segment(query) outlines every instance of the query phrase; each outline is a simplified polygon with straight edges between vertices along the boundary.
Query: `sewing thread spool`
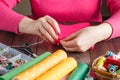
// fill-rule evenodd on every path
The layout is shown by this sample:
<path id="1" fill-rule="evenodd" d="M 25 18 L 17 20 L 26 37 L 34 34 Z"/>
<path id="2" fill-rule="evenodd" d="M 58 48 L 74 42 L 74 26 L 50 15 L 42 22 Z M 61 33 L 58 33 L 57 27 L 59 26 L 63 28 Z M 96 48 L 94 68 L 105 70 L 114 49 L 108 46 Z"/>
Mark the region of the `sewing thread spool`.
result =
<path id="1" fill-rule="evenodd" d="M 100 58 L 97 62 L 96 66 L 103 66 L 104 64 L 104 62 L 106 58 L 102 56 L 101 58 L 100 56 Z"/>
<path id="2" fill-rule="evenodd" d="M 120 66 L 120 60 L 118 59 L 113 59 L 113 57 L 108 57 L 107 59 L 106 57 L 106 62 L 110 64 L 112 64 Z"/>
<path id="3" fill-rule="evenodd" d="M 117 69 L 115 68 L 117 67 L 111 64 L 108 68 L 108 72 L 113 73 L 115 73 Z"/>
<path id="4" fill-rule="evenodd" d="M 105 62 L 104 64 L 104 68 L 106 68 L 106 69 L 112 64 Z"/>
<path id="5" fill-rule="evenodd" d="M 107 54 L 106 52 L 105 57 L 109 57 L 115 55 L 113 54 L 116 54 L 111 51 L 107 51 Z"/>
<path id="6" fill-rule="evenodd" d="M 117 60 L 120 59 L 120 55 L 113 55 L 113 59 Z"/>

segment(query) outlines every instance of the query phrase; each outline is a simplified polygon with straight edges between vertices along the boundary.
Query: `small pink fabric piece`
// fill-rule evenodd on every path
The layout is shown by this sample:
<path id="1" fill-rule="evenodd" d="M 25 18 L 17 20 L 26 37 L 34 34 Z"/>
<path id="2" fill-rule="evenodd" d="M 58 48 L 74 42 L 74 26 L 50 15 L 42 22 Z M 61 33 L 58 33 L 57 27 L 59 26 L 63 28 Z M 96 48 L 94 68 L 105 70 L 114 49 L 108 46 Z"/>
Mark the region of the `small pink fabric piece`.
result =
<path id="1" fill-rule="evenodd" d="M 56 42 L 59 46 L 60 40 L 61 40 L 72 34 L 77 31 L 83 28 L 90 26 L 90 23 L 86 22 L 83 23 L 81 23 L 70 25 L 65 25 L 59 24 L 60 30 L 61 30 L 61 34 L 59 36 L 58 40 Z"/>

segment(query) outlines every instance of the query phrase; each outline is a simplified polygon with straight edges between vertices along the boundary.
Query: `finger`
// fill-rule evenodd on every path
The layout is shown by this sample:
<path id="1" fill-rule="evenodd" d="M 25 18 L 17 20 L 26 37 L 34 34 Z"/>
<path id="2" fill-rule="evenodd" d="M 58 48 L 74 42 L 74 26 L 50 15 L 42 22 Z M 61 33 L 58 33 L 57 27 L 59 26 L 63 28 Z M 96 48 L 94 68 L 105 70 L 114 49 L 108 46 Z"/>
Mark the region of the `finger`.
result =
<path id="1" fill-rule="evenodd" d="M 39 30 L 42 36 L 43 37 L 45 37 L 43 38 L 49 42 L 55 43 L 54 42 L 54 40 L 50 35 L 43 27 L 39 27 Z"/>
<path id="2" fill-rule="evenodd" d="M 69 48 L 76 47 L 76 46 L 73 40 L 69 41 L 65 41 L 61 40 L 60 42 L 64 47 Z"/>
<path id="3" fill-rule="evenodd" d="M 74 45 L 75 43 L 72 45 L 71 44 L 69 45 L 70 42 L 66 43 L 68 44 L 63 43 L 62 46 L 66 49 L 64 50 L 70 51 L 74 51 L 85 52 L 85 49 L 81 49 L 79 45 Z"/>
<path id="4" fill-rule="evenodd" d="M 49 16 L 46 16 L 46 20 L 50 23 L 57 34 L 61 34 L 61 32 L 58 24 L 56 20 Z"/>
<path id="5" fill-rule="evenodd" d="M 65 47 L 63 46 L 65 50 L 73 52 L 74 51 L 78 51 L 77 47 L 69 47 L 71 48 Z"/>
<path id="6" fill-rule="evenodd" d="M 47 42 L 50 42 L 44 37 L 43 36 L 43 35 L 39 33 L 40 34 L 37 34 L 40 38 Z"/>
<path id="7" fill-rule="evenodd" d="M 47 42 L 49 42 L 51 41 L 48 41 L 46 37 L 44 37 L 44 36 L 40 30 L 43 28 L 38 27 L 43 25 L 39 24 L 38 26 L 35 26 L 39 28 L 36 30 L 36 35 L 37 35 Z"/>
<path id="8" fill-rule="evenodd" d="M 45 30 L 50 34 L 48 35 L 52 35 L 50 36 L 55 40 L 59 39 L 58 38 L 58 37 L 55 32 L 51 26 L 48 22 L 45 21 L 47 20 L 42 19 L 44 20 L 41 20 L 42 25 Z"/>
<path id="9" fill-rule="evenodd" d="M 76 33 L 74 33 L 70 35 L 63 39 L 64 41 L 68 41 L 72 40 L 77 37 Z"/>

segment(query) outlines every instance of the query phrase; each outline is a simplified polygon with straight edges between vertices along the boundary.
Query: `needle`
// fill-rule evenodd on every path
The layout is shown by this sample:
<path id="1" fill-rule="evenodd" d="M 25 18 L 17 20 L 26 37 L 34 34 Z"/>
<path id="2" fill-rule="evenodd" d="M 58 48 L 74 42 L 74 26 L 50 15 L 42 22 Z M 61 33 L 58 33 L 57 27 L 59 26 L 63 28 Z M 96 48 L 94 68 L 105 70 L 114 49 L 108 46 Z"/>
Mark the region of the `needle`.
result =
<path id="1" fill-rule="evenodd" d="M 24 44 L 22 45 L 18 45 L 8 46 L 10 47 L 14 47 L 12 48 L 19 47 L 30 47 L 35 45 L 40 44 L 44 42 L 44 40 L 41 40 L 41 41 L 29 44 L 25 45 Z"/>
<path id="2" fill-rule="evenodd" d="M 35 58 L 36 57 L 38 56 L 34 53 L 32 51 L 30 47 L 35 45 L 40 44 L 44 42 L 44 40 L 41 40 L 41 41 L 29 44 L 30 43 L 24 43 L 23 45 L 19 45 L 9 46 L 11 47 L 15 47 L 13 48 L 18 47 L 23 51 L 29 53 L 29 55 L 30 55 Z"/>

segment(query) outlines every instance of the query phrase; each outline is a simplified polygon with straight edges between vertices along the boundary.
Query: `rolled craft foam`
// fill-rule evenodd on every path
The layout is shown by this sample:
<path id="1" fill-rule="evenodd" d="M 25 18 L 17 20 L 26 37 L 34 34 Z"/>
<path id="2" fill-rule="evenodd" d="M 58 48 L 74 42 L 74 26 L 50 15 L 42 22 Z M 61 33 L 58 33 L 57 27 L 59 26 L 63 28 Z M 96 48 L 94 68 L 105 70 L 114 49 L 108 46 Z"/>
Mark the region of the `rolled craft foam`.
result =
<path id="1" fill-rule="evenodd" d="M 57 50 L 57 51 L 53 53 L 45 59 L 35 65 L 28 69 L 16 76 L 15 76 L 13 80 L 34 80 L 35 79 L 50 69 L 63 60 L 67 58 L 67 55 L 65 51 L 61 50 Z"/>
<path id="2" fill-rule="evenodd" d="M 68 74 L 72 71 L 77 67 L 77 62 L 75 61 L 76 60 L 70 57 L 68 57 L 68 58 L 62 61 L 57 65 L 55 66 L 47 72 L 42 75 L 35 80 L 61 80 L 64 76 Z"/>

